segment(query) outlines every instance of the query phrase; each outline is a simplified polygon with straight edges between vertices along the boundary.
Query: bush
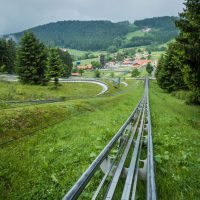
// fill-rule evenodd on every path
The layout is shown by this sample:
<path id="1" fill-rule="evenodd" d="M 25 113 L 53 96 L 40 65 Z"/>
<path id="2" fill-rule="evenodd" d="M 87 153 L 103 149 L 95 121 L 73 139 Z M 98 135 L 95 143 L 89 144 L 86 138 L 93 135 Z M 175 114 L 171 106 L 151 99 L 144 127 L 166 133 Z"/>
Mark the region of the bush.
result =
<path id="1" fill-rule="evenodd" d="M 133 69 L 131 73 L 131 77 L 137 77 L 140 73 L 138 69 Z"/>
<path id="2" fill-rule="evenodd" d="M 100 78 L 101 75 L 99 70 L 95 70 L 95 73 L 94 74 L 96 78 Z"/>

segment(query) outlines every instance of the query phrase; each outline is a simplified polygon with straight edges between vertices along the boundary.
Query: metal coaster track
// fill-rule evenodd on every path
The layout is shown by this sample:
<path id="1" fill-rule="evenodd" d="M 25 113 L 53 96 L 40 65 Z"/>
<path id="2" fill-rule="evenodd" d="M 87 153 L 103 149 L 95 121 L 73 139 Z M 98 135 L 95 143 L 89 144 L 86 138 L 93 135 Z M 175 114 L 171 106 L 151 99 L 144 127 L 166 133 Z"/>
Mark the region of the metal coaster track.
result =
<path id="1" fill-rule="evenodd" d="M 154 171 L 153 150 L 152 134 L 149 101 L 149 81 L 146 77 L 145 82 L 145 88 L 143 96 L 134 110 L 128 119 L 111 140 L 74 185 L 63 198 L 63 200 L 74 200 L 80 197 L 88 184 L 95 175 L 95 173 L 101 169 L 103 175 L 93 194 L 92 200 L 101 199 L 111 200 L 112 199 L 130 200 L 136 199 L 136 195 L 138 191 L 138 184 L 141 180 L 146 183 L 145 196 L 146 200 L 157 200 L 156 192 L 155 175 Z M 119 179 L 124 179 L 124 184 L 121 189 L 121 193 L 115 194 L 118 188 Z M 113 150 L 117 151 L 116 152 L 113 158 Z M 143 167 L 139 167 L 142 163 Z"/>

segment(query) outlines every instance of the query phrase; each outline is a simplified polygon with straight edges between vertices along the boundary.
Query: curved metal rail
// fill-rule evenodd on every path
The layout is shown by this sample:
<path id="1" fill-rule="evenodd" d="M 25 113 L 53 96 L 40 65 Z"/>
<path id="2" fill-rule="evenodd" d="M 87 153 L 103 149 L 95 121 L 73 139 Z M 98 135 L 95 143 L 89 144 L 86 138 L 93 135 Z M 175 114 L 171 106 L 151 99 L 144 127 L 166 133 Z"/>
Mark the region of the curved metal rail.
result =
<path id="1" fill-rule="evenodd" d="M 108 200 L 115 199 L 120 199 L 124 200 L 135 199 L 138 192 L 138 184 L 141 180 L 146 183 L 146 193 L 145 198 L 148 200 L 156 200 L 156 190 L 154 168 L 152 135 L 150 115 L 149 100 L 148 92 L 149 80 L 145 78 L 145 89 L 144 94 L 136 107 L 128 119 L 102 151 L 83 174 L 75 184 L 63 198 L 63 200 L 74 200 L 79 198 L 83 194 L 86 187 L 93 177 L 95 177 L 95 172 L 99 171 L 100 167 L 103 174 L 96 189 L 92 188 L 93 194 L 92 200 L 99 199 L 104 199 Z M 118 185 L 120 178 L 125 179 L 123 187 Z M 114 156 L 113 158 L 113 152 L 116 152 Z M 139 166 L 143 163 L 143 167 Z M 121 189 L 121 192 L 117 191 Z"/>
<path id="2" fill-rule="evenodd" d="M 102 87 L 102 88 L 101 92 L 95 95 L 90 95 L 79 97 L 81 96 L 68 96 L 61 98 L 54 99 L 38 100 L 30 100 L 12 101 L 5 101 L 1 102 L 0 100 L 0 106 L 6 106 L 2 108 L 4 109 L 9 108 L 14 108 L 19 106 L 12 106 L 18 104 L 23 106 L 23 104 L 26 106 L 33 104 L 44 104 L 51 103 L 62 102 L 66 100 L 80 99 L 87 98 L 99 97 L 100 96 L 108 91 L 108 85 L 105 83 L 99 80 L 91 79 L 78 79 L 80 80 L 74 79 L 60 79 L 60 82 L 67 83 L 89 83 L 96 84 Z"/>

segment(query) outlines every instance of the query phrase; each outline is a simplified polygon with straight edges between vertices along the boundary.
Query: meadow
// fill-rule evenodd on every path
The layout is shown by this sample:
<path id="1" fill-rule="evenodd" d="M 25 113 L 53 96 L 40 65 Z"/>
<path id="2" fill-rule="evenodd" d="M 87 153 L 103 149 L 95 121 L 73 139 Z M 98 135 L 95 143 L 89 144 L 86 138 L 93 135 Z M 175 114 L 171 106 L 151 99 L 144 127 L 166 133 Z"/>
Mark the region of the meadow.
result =
<path id="1" fill-rule="evenodd" d="M 0 101 L 24 100 L 28 100 L 51 99 L 57 99 L 67 97 L 79 96 L 82 97 L 86 95 L 94 96 L 99 93 L 102 89 L 101 86 L 95 84 L 89 83 L 60 83 L 60 86 L 56 89 L 54 88 L 54 84 L 50 83 L 46 86 L 30 85 L 22 84 L 18 82 L 17 82 L 0 81 Z"/>
<path id="2" fill-rule="evenodd" d="M 1 146 L 0 153 L 0 167 L 1 171 L 0 178 L 0 199 L 61 199 L 78 178 L 121 126 L 131 113 L 141 97 L 143 93 L 143 83 L 139 81 L 131 81 L 128 87 L 123 89 L 123 93 L 121 92 L 112 96 L 95 98 L 84 100 L 73 100 L 60 103 L 51 104 L 52 109 L 47 105 L 32 106 L 23 111 L 28 114 L 33 109 L 33 113 L 24 118 L 33 121 L 37 119 L 31 117 L 36 112 L 35 116 L 42 116 L 37 120 L 35 125 L 40 121 L 45 119 L 45 109 L 49 109 L 49 113 L 54 112 L 51 116 L 51 120 L 58 120 L 56 124 L 35 132 L 32 135 L 21 138 L 11 143 Z M 10 112 L 20 113 L 22 108 L 12 109 Z M 17 138 L 20 130 L 16 130 L 15 134 Z M 37 111 L 44 112 L 42 115 L 38 115 Z M 30 130 L 27 126 L 26 133 Z M 59 122 L 59 117 L 63 120 Z M 13 129 L 18 128 L 14 125 Z"/>
<path id="3" fill-rule="evenodd" d="M 6 140 L 10 142 L 0 146 L 0 199 L 61 199 L 113 136 L 130 114 L 143 94 L 143 85 L 142 81 L 128 80 L 129 87 L 113 88 L 108 94 L 101 97 L 84 99 L 71 100 L 60 103 L 27 106 L 26 108 L 16 108 L 3 110 L 0 115 L 1 126 L 1 132 L 0 141 L 2 145 Z M 156 180 L 158 199 L 168 200 L 170 195 L 170 199 L 175 200 L 193 199 L 197 200 L 200 195 L 199 189 L 200 185 L 199 175 L 200 165 L 199 155 L 200 147 L 199 143 L 200 113 L 200 108 L 197 106 L 186 105 L 184 101 L 177 98 L 173 95 L 166 93 L 158 87 L 155 81 L 151 81 L 150 86 L 150 102 L 153 132 L 154 151 L 154 155 L 156 170 Z M 82 199 L 90 199 L 93 191 L 83 193 Z"/>
<path id="4" fill-rule="evenodd" d="M 166 93 L 157 86 L 156 82 L 151 82 L 150 91 L 150 102 L 152 122 L 153 131 L 154 153 L 156 164 L 156 177 L 158 198 L 164 200 L 185 200 L 187 199 L 198 200 L 200 196 L 200 178 L 199 174 L 200 170 L 200 161 L 199 157 L 200 147 L 200 136 L 199 132 L 200 128 L 200 107 L 196 106 L 186 105 L 184 101 L 176 98 L 171 95 Z"/>

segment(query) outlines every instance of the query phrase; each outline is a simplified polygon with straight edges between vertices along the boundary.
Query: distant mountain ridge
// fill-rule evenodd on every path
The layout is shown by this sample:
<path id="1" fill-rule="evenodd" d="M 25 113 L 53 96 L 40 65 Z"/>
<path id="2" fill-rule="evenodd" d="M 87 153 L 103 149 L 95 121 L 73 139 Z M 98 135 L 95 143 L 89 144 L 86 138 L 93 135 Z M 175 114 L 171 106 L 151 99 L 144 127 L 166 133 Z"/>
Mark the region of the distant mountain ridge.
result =
<path id="1" fill-rule="evenodd" d="M 141 28 L 148 27 L 158 29 L 156 33 L 158 35 L 160 30 L 162 31 L 168 29 L 172 34 L 168 39 L 172 39 L 176 36 L 177 30 L 173 22 L 177 17 L 159 17 L 157 18 L 153 18 L 135 21 L 134 24 L 130 23 L 127 21 L 119 22 L 115 23 L 110 21 L 101 20 L 97 21 L 60 21 L 43 25 L 38 26 L 24 31 L 4 36 L 5 37 L 12 37 L 19 41 L 25 31 L 29 31 L 33 32 L 36 36 L 48 46 L 55 46 L 83 50 L 104 50 L 111 46 L 122 47 L 139 45 L 141 44 L 136 42 L 136 44 L 132 41 L 125 41 L 126 37 L 128 33 L 140 30 Z M 149 41 L 144 44 L 151 44 L 151 39 L 154 43 L 156 38 L 152 39 L 152 34 L 150 35 L 146 34 L 150 37 L 146 39 Z M 142 38 L 143 43 L 144 42 L 144 38 Z M 139 38 L 135 38 L 136 40 Z"/>

